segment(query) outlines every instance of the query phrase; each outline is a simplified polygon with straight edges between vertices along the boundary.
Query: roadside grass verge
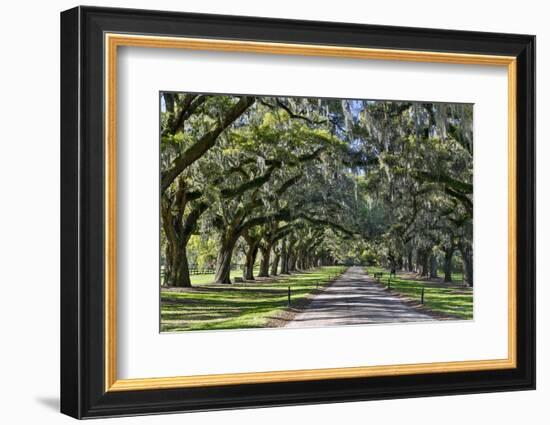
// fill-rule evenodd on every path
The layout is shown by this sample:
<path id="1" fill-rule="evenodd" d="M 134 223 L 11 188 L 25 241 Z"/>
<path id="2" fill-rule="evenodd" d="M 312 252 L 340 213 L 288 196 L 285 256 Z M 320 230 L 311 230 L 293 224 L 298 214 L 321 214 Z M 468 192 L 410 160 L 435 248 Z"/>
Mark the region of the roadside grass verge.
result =
<path id="1" fill-rule="evenodd" d="M 457 318 L 467 320 L 473 319 L 473 292 L 472 288 L 462 286 L 459 282 L 448 284 L 413 279 L 399 275 L 391 278 L 390 290 L 397 293 L 414 302 L 420 303 L 422 288 L 424 288 L 424 302 L 423 307 L 433 312 L 452 318 Z M 389 271 L 378 267 L 368 267 L 368 272 L 371 277 L 375 273 L 383 273 L 379 283 L 388 286 Z"/>
<path id="2" fill-rule="evenodd" d="M 179 289 L 162 288 L 161 293 L 161 332 L 257 328 L 267 327 L 269 321 L 275 318 L 288 308 L 288 286 L 291 290 L 291 304 L 303 302 L 308 296 L 325 286 L 335 278 L 344 272 L 345 268 L 336 266 L 315 269 L 290 275 L 280 275 L 272 279 L 230 284 L 230 285 L 198 283 L 198 287 Z"/>

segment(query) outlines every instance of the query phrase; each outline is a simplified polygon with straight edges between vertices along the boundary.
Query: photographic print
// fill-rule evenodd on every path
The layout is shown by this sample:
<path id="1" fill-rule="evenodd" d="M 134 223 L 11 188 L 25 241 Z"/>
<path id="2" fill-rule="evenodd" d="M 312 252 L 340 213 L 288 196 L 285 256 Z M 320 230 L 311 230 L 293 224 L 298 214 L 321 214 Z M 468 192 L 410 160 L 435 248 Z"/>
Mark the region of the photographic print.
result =
<path id="1" fill-rule="evenodd" d="M 160 245 L 161 327 L 162 332 L 283 327 L 318 327 L 383 323 L 473 319 L 472 217 L 473 213 L 473 104 L 429 103 L 402 101 L 312 98 L 161 92 L 160 97 L 161 241 Z"/>

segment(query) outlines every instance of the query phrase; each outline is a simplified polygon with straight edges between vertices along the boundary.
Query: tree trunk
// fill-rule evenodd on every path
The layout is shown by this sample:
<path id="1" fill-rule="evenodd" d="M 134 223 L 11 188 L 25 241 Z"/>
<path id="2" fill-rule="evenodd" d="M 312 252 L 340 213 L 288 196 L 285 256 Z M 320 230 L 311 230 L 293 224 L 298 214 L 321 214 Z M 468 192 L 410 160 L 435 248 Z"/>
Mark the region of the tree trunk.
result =
<path id="1" fill-rule="evenodd" d="M 400 254 L 397 259 L 397 269 L 402 271 L 404 262 L 403 259 L 403 254 L 402 256 L 400 252 Z"/>
<path id="2" fill-rule="evenodd" d="M 433 254 L 433 252 L 430 256 L 430 278 L 437 278 L 438 276 L 438 264 L 436 255 Z"/>
<path id="3" fill-rule="evenodd" d="M 429 256 L 426 252 L 423 257 L 422 268 L 422 276 L 424 277 L 428 277 L 429 275 L 430 264 L 429 261 Z"/>
<path id="4" fill-rule="evenodd" d="M 304 270 L 304 257 L 303 253 L 297 250 L 296 249 L 296 254 L 295 269 L 298 270 Z"/>
<path id="5" fill-rule="evenodd" d="M 409 272 L 413 272 L 414 268 L 413 261 L 413 251 L 411 248 L 408 252 L 407 262 L 408 270 Z"/>
<path id="6" fill-rule="evenodd" d="M 283 256 L 283 269 L 282 274 L 290 274 L 290 255 L 287 251 L 286 255 Z"/>
<path id="7" fill-rule="evenodd" d="M 268 277 L 269 275 L 269 269 L 270 257 L 272 248 L 271 244 L 268 244 L 260 246 L 261 256 L 259 275 L 257 276 L 262 277 Z"/>
<path id="8" fill-rule="evenodd" d="M 281 245 L 281 269 L 280 273 L 283 274 L 289 274 L 289 255 L 286 243 L 284 240 Z"/>
<path id="9" fill-rule="evenodd" d="M 175 269 L 176 273 L 175 275 L 174 286 L 181 287 L 191 287 L 191 283 L 190 279 L 188 263 L 186 252 L 186 248 L 183 248 L 179 253 L 177 260 Z"/>
<path id="10" fill-rule="evenodd" d="M 422 250 L 418 252 L 418 254 L 417 265 L 420 276 L 424 277 L 428 277 L 429 275 L 429 255 L 427 251 Z"/>
<path id="11" fill-rule="evenodd" d="M 296 270 L 297 257 L 295 252 L 294 251 L 290 254 L 289 255 L 289 272 L 295 272 Z"/>
<path id="12" fill-rule="evenodd" d="M 254 280 L 253 270 L 258 251 L 258 242 L 253 242 L 248 248 L 246 253 L 245 266 L 243 276 L 244 280 Z"/>
<path id="13" fill-rule="evenodd" d="M 467 284 L 472 288 L 474 283 L 473 278 L 473 255 L 471 246 L 467 246 L 461 245 L 460 250 L 463 262 L 464 274 L 464 279 Z"/>
<path id="14" fill-rule="evenodd" d="M 278 268 L 280 260 L 280 254 L 276 252 L 271 266 L 271 273 L 269 273 L 273 276 L 277 276 L 278 274 Z"/>
<path id="15" fill-rule="evenodd" d="M 181 243 L 176 239 L 171 239 L 167 238 L 166 261 L 164 275 L 164 285 L 174 287 L 191 287 L 188 264 L 186 253 L 186 245 Z"/>
<path id="16" fill-rule="evenodd" d="M 290 274 L 289 267 L 289 256 L 287 252 L 285 252 L 282 254 L 281 263 L 281 274 Z"/>
<path id="17" fill-rule="evenodd" d="M 161 198 L 161 222 L 167 242 L 165 254 L 165 262 L 164 285 L 168 286 L 183 287 L 191 287 L 186 249 L 190 237 L 194 231 L 201 216 L 206 210 L 208 206 L 205 202 L 201 202 L 190 204 L 186 187 L 185 181 L 182 177 L 178 182 L 177 191 L 173 198 L 163 195 Z M 184 214 L 186 210 L 190 212 L 185 217 Z"/>
<path id="18" fill-rule="evenodd" d="M 218 253 L 215 278 L 215 283 L 226 284 L 231 284 L 230 276 L 232 255 L 235 245 L 237 241 L 238 237 L 230 233 L 222 235 L 220 249 Z"/>
<path id="19" fill-rule="evenodd" d="M 186 252 L 186 246 L 188 238 L 183 233 L 181 222 L 176 222 L 171 213 L 169 204 L 163 204 L 163 220 L 162 224 L 167 241 L 165 255 L 164 285 L 172 287 L 191 287 Z"/>
<path id="20" fill-rule="evenodd" d="M 444 275 L 444 281 L 447 282 L 452 282 L 452 260 L 454 252 L 454 248 L 449 248 L 445 250 Z"/>

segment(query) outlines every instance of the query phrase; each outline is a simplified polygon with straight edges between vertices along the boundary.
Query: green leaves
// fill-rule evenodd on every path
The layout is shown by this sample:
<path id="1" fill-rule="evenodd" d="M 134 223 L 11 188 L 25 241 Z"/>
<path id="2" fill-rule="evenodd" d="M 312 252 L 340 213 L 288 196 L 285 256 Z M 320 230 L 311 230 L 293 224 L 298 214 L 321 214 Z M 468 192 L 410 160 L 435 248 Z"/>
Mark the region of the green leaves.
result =
<path id="1" fill-rule="evenodd" d="M 216 240 L 218 232 L 246 228 L 251 232 L 264 232 L 278 220 L 294 226 L 287 236 L 307 238 L 313 230 L 323 235 L 318 248 L 348 259 L 352 251 L 356 257 L 371 261 L 375 254 L 379 259 L 410 246 L 434 246 L 448 240 L 449 231 L 467 245 L 471 239 L 471 219 L 473 211 L 472 105 L 418 103 L 391 101 L 350 100 L 165 93 L 161 105 L 161 161 L 162 189 L 183 221 L 197 205 L 206 206 L 194 232 L 206 241 Z M 177 180 L 181 178 L 185 185 L 185 191 L 195 195 L 175 197 Z M 189 253 L 202 251 L 194 238 Z M 184 202 L 177 205 L 176 198 Z"/>

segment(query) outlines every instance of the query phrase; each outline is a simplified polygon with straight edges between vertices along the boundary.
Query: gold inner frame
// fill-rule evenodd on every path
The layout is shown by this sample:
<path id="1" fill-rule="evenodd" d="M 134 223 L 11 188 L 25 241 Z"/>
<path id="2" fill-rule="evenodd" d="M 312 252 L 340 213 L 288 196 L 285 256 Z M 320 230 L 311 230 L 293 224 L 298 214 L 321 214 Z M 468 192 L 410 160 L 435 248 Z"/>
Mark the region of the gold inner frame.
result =
<path id="1" fill-rule="evenodd" d="M 141 390 L 294 381 L 418 374 L 490 370 L 515 368 L 517 363 L 516 354 L 516 287 L 517 283 L 516 268 L 517 238 L 516 219 L 516 86 L 516 57 L 401 50 L 346 47 L 335 46 L 275 43 L 247 41 L 201 39 L 105 33 L 105 41 L 105 218 L 105 391 Z M 221 374 L 166 377 L 160 378 L 118 379 L 116 371 L 117 354 L 116 295 L 116 198 L 116 164 L 117 48 L 120 46 L 200 50 L 331 57 L 418 62 L 502 66 L 507 68 L 508 76 L 508 358 L 502 359 L 371 366 Z"/>

